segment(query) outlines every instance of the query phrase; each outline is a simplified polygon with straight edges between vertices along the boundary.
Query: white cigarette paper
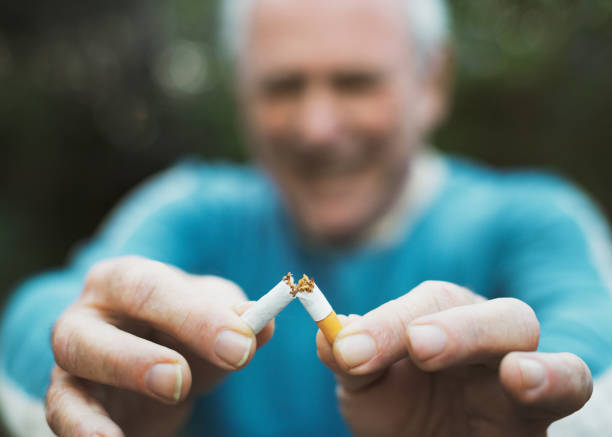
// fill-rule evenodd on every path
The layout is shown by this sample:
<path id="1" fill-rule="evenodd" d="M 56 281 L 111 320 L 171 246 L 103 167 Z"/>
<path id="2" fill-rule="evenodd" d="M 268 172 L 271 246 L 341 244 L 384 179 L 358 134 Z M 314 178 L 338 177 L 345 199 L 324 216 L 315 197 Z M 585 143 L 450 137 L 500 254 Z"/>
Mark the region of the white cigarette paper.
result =
<path id="1" fill-rule="evenodd" d="M 262 297 L 240 317 L 250 326 L 256 335 L 296 297 L 292 293 L 292 289 L 284 279 Z"/>
<path id="2" fill-rule="evenodd" d="M 315 283 L 312 293 L 310 292 L 302 292 L 298 293 L 298 297 L 301 303 L 315 322 L 318 322 L 326 318 L 333 310 L 327 299 Z"/>

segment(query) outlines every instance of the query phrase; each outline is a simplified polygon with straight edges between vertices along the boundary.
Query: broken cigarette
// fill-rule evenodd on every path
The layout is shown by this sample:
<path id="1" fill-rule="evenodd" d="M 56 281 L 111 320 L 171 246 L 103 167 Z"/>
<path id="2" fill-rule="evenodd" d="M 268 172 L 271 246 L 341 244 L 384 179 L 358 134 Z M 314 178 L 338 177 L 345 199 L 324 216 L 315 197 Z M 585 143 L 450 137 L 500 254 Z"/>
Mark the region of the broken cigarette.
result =
<path id="1" fill-rule="evenodd" d="M 279 283 L 263 296 L 250 308 L 246 312 L 242 314 L 241 318 L 250 326 L 256 335 L 295 298 L 293 278 L 289 272 Z"/>
<path id="2" fill-rule="evenodd" d="M 323 333 L 330 344 L 333 344 L 335 337 L 342 328 L 342 326 L 336 314 L 326 298 L 316 284 L 312 278 L 308 278 L 305 274 L 302 279 L 299 280 L 297 285 L 292 286 L 292 293 L 297 296 L 301 303 Z"/>

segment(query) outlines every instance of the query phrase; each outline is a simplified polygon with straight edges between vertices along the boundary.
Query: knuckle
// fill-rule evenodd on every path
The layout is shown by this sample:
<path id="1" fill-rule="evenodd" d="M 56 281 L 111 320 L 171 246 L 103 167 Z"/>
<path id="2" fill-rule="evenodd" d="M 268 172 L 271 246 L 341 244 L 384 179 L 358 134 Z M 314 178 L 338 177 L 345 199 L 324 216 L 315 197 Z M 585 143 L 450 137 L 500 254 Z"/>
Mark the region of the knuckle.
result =
<path id="1" fill-rule="evenodd" d="M 128 257 L 111 258 L 103 260 L 93 265 L 89 270 L 86 276 L 84 284 L 83 295 L 98 293 L 112 293 L 114 286 L 121 281 L 125 274 L 135 268 L 139 263 L 143 262 L 141 258 L 134 256 L 126 256 Z"/>
<path id="2" fill-rule="evenodd" d="M 471 304 L 475 302 L 475 294 L 468 289 L 462 286 L 448 282 L 444 282 L 440 282 L 440 287 L 445 297 L 452 306 L 459 306 Z"/>
<path id="3" fill-rule="evenodd" d="M 56 362 L 62 367 L 66 367 L 69 360 L 70 350 L 73 337 L 74 331 L 71 321 L 71 311 L 66 311 L 56 322 L 53 328 L 51 336 L 51 342 L 52 348 Z"/>
<path id="4" fill-rule="evenodd" d="M 101 367 L 105 375 L 101 378 L 110 386 L 119 387 L 131 387 L 135 381 L 131 380 L 129 371 L 119 357 L 108 354 L 107 353 L 104 357 Z"/>
<path id="5" fill-rule="evenodd" d="M 46 404 L 45 411 L 45 418 L 48 425 L 54 433 L 54 434 L 58 435 L 58 426 L 56 425 L 57 421 L 57 411 L 55 407 L 51 403 L 47 402 Z"/>
<path id="6" fill-rule="evenodd" d="M 228 298 L 231 300 L 242 301 L 247 299 L 246 294 L 240 286 L 234 282 L 224 278 L 216 276 L 202 276 L 196 278 L 196 284 L 201 287 L 207 290 L 214 290 L 223 294 L 223 296 Z"/>
<path id="7" fill-rule="evenodd" d="M 593 392 L 593 378 L 590 370 L 586 363 L 580 359 L 579 359 L 581 363 L 583 370 L 580 374 L 582 375 L 582 385 L 584 388 L 584 396 L 585 400 L 589 400 Z"/>
<path id="8" fill-rule="evenodd" d="M 60 428 L 60 425 L 64 419 L 65 415 L 63 406 L 65 397 L 67 392 L 66 388 L 57 383 L 53 383 L 49 388 L 46 394 L 45 401 L 45 415 L 47 423 L 53 431 L 57 433 Z"/>
<path id="9" fill-rule="evenodd" d="M 440 288 L 441 281 L 429 280 L 428 280 L 421 282 L 414 290 L 421 293 L 425 292 L 426 293 L 430 293 L 432 289 L 433 290 L 439 288 Z"/>
<path id="10" fill-rule="evenodd" d="M 406 331 L 411 321 L 415 319 L 416 315 L 408 303 L 401 299 L 396 299 L 385 303 L 363 317 L 370 320 L 370 328 L 376 337 L 380 347 L 379 355 L 385 349 L 393 347 L 394 344 L 400 344 L 404 345 L 406 341 Z"/>
<path id="11" fill-rule="evenodd" d="M 101 261 L 93 265 L 89 270 L 86 276 L 85 281 L 85 288 L 86 290 L 98 288 L 100 284 L 104 284 L 108 275 L 113 269 L 114 264 L 115 260 L 110 259 Z"/>
<path id="12" fill-rule="evenodd" d="M 83 333 L 82 324 L 79 320 L 80 316 L 73 311 L 69 310 L 62 315 L 54 325 L 51 336 L 51 342 L 52 350 L 56 362 L 60 368 L 72 373 L 78 374 L 83 356 L 87 354 L 86 345 L 83 341 Z"/>
<path id="13" fill-rule="evenodd" d="M 577 390 L 582 391 L 582 398 L 587 399 L 591 396 L 593 388 L 593 380 L 591 372 L 588 366 L 581 358 L 574 354 L 570 353 L 562 353 L 561 355 L 565 363 L 565 367 L 567 374 L 566 380 L 572 381 L 574 383 Z"/>
<path id="14" fill-rule="evenodd" d="M 145 272 L 136 272 L 138 273 L 127 275 L 124 289 L 122 290 L 127 291 L 123 295 L 127 307 L 133 309 L 134 313 L 140 313 L 158 290 L 158 285 L 154 278 Z"/>
<path id="15" fill-rule="evenodd" d="M 123 259 L 115 266 L 109 279 L 110 283 L 109 291 L 113 301 L 120 303 L 121 306 L 136 313 L 140 312 L 151 298 L 159 289 L 158 268 L 151 262 L 144 261 L 141 259 L 131 258 L 129 259 Z"/>
<path id="16" fill-rule="evenodd" d="M 205 318 L 195 316 L 193 309 L 188 309 L 184 316 L 177 328 L 176 332 L 180 338 L 188 338 L 191 332 L 208 332 L 209 328 L 209 321 Z"/>
<path id="17" fill-rule="evenodd" d="M 137 268 L 142 264 L 146 264 L 148 260 L 137 256 L 125 256 L 123 257 L 111 258 L 100 261 L 93 265 L 89 270 L 86 277 L 85 284 L 94 288 L 107 285 L 108 283 L 121 278 L 127 272 Z"/>
<path id="18" fill-rule="evenodd" d="M 577 377 L 577 389 L 580 394 L 579 398 L 585 402 L 591 397 L 593 390 L 593 380 L 592 375 L 589 368 L 583 360 L 574 354 L 573 357 L 575 371 L 569 372 Z"/>
<path id="19" fill-rule="evenodd" d="M 535 312 L 532 307 L 520 299 L 514 298 L 502 298 L 503 305 L 507 308 L 506 313 L 509 314 L 512 319 L 518 321 L 518 323 L 514 323 L 522 330 L 521 337 L 525 342 L 527 348 L 531 349 L 535 349 L 539 343 L 540 325 Z"/>
<path id="20" fill-rule="evenodd" d="M 122 272 L 131 268 L 145 261 L 144 258 L 136 256 L 126 256 L 122 257 L 110 258 L 99 261 L 90 268 L 86 278 L 86 284 L 90 283 L 93 287 L 101 284 L 104 285 L 112 278 L 116 276 L 121 276 Z"/>
<path id="21" fill-rule="evenodd" d="M 437 281 L 429 280 L 420 284 L 417 288 L 419 294 L 423 294 L 425 298 L 430 299 L 434 308 L 438 312 L 453 307 L 469 304 L 475 302 L 475 295 L 469 290 L 456 284 L 444 281 Z"/>
<path id="22" fill-rule="evenodd" d="M 63 372 L 59 366 L 55 365 L 52 370 L 51 373 L 51 377 L 50 379 L 52 384 L 58 380 L 61 379 Z"/>
<path id="23" fill-rule="evenodd" d="M 529 305 L 523 301 L 517 298 L 511 297 L 507 297 L 509 298 L 505 298 L 499 299 L 506 305 L 515 313 L 521 314 L 525 317 L 535 319 L 535 313 Z"/>
<path id="24" fill-rule="evenodd" d="M 393 300 L 380 307 L 383 311 L 381 312 L 382 318 L 387 320 L 387 323 L 393 326 L 397 326 L 403 333 L 407 328 L 409 323 L 414 317 L 410 310 L 404 302 L 397 300 Z"/>

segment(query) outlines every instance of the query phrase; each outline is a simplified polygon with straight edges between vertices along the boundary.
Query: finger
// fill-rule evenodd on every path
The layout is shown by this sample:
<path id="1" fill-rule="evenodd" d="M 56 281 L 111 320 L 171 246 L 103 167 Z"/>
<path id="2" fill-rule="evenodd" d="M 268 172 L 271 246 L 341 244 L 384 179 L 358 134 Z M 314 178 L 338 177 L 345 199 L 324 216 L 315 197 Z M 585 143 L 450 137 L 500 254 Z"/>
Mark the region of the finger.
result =
<path id="1" fill-rule="evenodd" d="M 71 310 L 57 322 L 52 335 L 52 345 L 56 361 L 60 367 L 73 375 L 103 384 L 139 392 L 167 403 L 176 403 L 186 397 L 191 387 L 191 371 L 185 359 L 175 351 L 123 331 L 88 313 Z"/>
<path id="2" fill-rule="evenodd" d="M 340 409 L 347 423 L 355 430 L 359 430 L 359 435 L 368 436 L 391 436 L 408 435 L 413 436 L 424 435 L 424 422 L 418 418 L 430 418 L 432 405 L 431 400 L 426 401 L 417 393 L 426 393 L 432 390 L 430 379 L 420 371 L 408 360 L 401 360 L 389 367 L 381 378 L 374 384 L 369 385 L 360 390 L 352 390 L 339 384 L 336 391 Z M 440 435 L 434 432 L 427 435 Z"/>
<path id="3" fill-rule="evenodd" d="M 576 355 L 565 353 L 512 352 L 503 358 L 500 367 L 500 380 L 506 390 L 523 408 L 524 416 L 536 420 L 547 420 L 552 421 L 573 413 L 579 409 L 587 402 L 591 395 L 593 386 L 592 377 L 588 366 Z"/>
<path id="4" fill-rule="evenodd" d="M 510 351 L 536 351 L 539 338 L 539 323 L 533 310 L 522 301 L 510 298 L 500 298 L 476 304 L 452 308 L 441 312 L 420 317 L 409 323 L 407 347 L 413 362 L 423 370 L 432 371 L 463 364 L 485 364 L 493 359 L 497 361 Z"/>
<path id="5" fill-rule="evenodd" d="M 316 337 L 317 350 L 317 354 L 320 360 L 335 374 L 336 380 L 343 389 L 350 391 L 356 391 L 361 390 L 377 381 L 384 373 L 384 370 L 365 375 L 348 375 L 338 364 L 334 356 L 332 347 L 327 340 L 324 334 L 319 330 Z M 352 315 L 348 317 L 343 315 L 337 315 L 343 326 L 348 326 L 354 320 L 358 319 L 358 316 Z"/>
<path id="6" fill-rule="evenodd" d="M 56 367 L 52 374 L 51 383 L 47 392 L 46 401 L 46 415 L 48 424 L 55 434 L 61 437 L 87 437 L 97 435 L 108 437 L 123 437 L 124 433 L 110 418 L 105 409 L 92 397 L 88 395 L 79 381 L 62 370 Z"/>
<path id="7" fill-rule="evenodd" d="M 333 353 L 333 348 L 320 329 L 317 331 L 316 338 L 317 354 L 320 360 L 331 370 L 335 373 L 345 373 L 344 369 L 339 365 Z M 355 321 L 359 320 L 360 316 L 353 314 L 346 316 L 339 313 L 337 316 L 342 326 L 346 327 Z"/>
<path id="8" fill-rule="evenodd" d="M 485 300 L 468 290 L 454 284 L 443 282 L 428 281 L 423 283 L 405 295 L 397 299 L 386 303 L 353 322 L 339 333 L 334 344 L 334 355 L 341 368 L 354 375 L 375 372 L 386 367 L 407 355 L 407 328 L 412 321 L 418 317 L 454 307 L 471 304 Z"/>
<path id="9" fill-rule="evenodd" d="M 238 315 L 232 308 L 239 302 L 241 293 L 235 284 L 219 278 L 206 278 L 199 281 L 197 288 L 186 274 L 158 262 L 136 258 L 107 261 L 99 264 L 89 274 L 85 285 L 84 300 L 94 307 L 144 321 L 158 329 L 169 334 L 192 349 L 206 360 L 224 369 L 233 370 L 243 367 L 253 355 L 255 340 L 252 330 Z"/>
<path id="10" fill-rule="evenodd" d="M 256 336 L 256 348 L 259 349 L 271 339 L 273 335 L 275 327 L 275 321 L 273 318 Z M 254 301 L 249 301 L 245 302 L 242 302 L 236 305 L 234 309 L 239 316 L 240 316 L 256 303 Z"/>
<path id="11" fill-rule="evenodd" d="M 187 275 L 183 272 L 171 266 L 165 266 L 168 268 L 176 271 L 180 275 L 186 275 L 187 279 L 193 284 L 196 289 L 200 290 L 204 293 L 208 292 L 212 289 L 223 290 L 223 294 L 222 296 L 224 301 L 238 305 L 246 300 L 246 295 L 238 285 L 231 281 L 220 277 L 208 275 L 199 276 L 197 275 Z"/>

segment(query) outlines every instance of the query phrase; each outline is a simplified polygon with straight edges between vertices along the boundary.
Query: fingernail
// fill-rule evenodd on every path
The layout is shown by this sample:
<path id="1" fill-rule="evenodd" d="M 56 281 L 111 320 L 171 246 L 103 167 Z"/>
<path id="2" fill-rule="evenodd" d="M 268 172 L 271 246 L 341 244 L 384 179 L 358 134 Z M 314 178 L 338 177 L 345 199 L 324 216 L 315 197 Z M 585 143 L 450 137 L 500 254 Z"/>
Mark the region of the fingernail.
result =
<path id="1" fill-rule="evenodd" d="M 237 332 L 229 330 L 224 330 L 217 336 L 215 347 L 215 352 L 219 358 L 235 368 L 241 367 L 246 361 L 248 359 L 253 341 L 253 339 Z"/>
<path id="2" fill-rule="evenodd" d="M 531 389 L 535 388 L 539 386 L 544 382 L 545 376 L 545 372 L 543 366 L 537 361 L 530 359 L 519 359 L 519 365 L 522 377 L 522 384 L 524 388 Z"/>
<path id="3" fill-rule="evenodd" d="M 156 395 L 165 399 L 171 402 L 176 402 L 180 399 L 182 388 L 182 375 L 181 366 L 177 364 L 155 364 L 148 372 L 146 376 L 146 384 L 149 390 Z"/>
<path id="4" fill-rule="evenodd" d="M 418 360 L 425 361 L 434 357 L 442 352 L 446 346 L 447 342 L 447 335 L 442 329 L 434 325 L 417 325 L 409 328 L 408 333 L 413 352 Z"/>
<path id="5" fill-rule="evenodd" d="M 376 353 L 376 344 L 371 336 L 364 334 L 354 334 L 336 340 L 334 347 L 336 351 L 340 356 L 345 364 L 350 368 L 356 367 L 372 359 Z"/>

